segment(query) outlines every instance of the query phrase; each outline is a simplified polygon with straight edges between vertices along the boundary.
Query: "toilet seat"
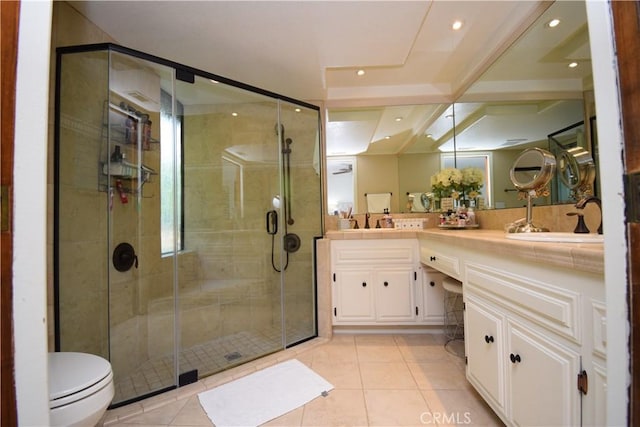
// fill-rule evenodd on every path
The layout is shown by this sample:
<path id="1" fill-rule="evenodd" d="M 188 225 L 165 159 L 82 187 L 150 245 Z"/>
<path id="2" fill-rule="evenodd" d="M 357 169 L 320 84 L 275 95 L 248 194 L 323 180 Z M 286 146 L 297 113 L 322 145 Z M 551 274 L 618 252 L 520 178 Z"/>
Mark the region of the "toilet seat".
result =
<path id="1" fill-rule="evenodd" d="M 90 354 L 70 352 L 48 353 L 49 381 L 49 400 L 51 410 L 81 400 L 98 392 L 112 383 L 113 376 L 110 363 L 101 357 Z"/>

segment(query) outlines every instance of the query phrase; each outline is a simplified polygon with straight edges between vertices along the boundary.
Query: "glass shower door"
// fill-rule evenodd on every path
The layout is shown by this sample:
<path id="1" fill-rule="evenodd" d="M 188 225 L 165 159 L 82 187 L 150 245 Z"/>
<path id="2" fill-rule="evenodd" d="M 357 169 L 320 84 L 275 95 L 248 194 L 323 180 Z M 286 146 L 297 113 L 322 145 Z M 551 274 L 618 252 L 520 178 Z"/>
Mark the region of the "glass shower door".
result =
<path id="1" fill-rule="evenodd" d="M 275 209 L 272 204 L 281 184 L 277 138 L 278 104 L 274 99 L 195 75 L 192 82 L 178 81 L 176 85 L 176 97 L 183 112 L 180 121 L 182 142 L 181 191 L 181 247 L 178 256 L 178 296 L 180 341 L 179 348 L 181 385 L 283 348 L 282 337 L 282 304 L 280 275 L 272 267 L 272 262 L 279 263 L 280 253 L 272 259 L 271 252 L 279 250 L 278 234 L 269 234 L 267 227 L 267 212 Z"/>

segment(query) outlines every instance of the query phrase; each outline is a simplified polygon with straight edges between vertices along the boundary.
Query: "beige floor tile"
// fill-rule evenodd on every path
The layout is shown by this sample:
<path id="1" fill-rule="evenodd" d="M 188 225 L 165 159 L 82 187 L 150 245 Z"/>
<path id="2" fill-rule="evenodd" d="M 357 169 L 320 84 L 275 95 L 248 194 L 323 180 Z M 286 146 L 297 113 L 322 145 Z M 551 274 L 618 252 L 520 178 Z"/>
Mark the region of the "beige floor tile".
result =
<path id="1" fill-rule="evenodd" d="M 408 362 L 422 362 L 444 360 L 449 359 L 452 355 L 445 349 L 444 344 L 439 343 L 427 342 L 421 344 L 416 342 L 410 345 L 404 344 L 399 345 L 398 348 L 404 360 Z"/>
<path id="2" fill-rule="evenodd" d="M 183 407 L 175 417 L 170 425 L 173 426 L 213 426 L 213 424 L 200 404 L 197 396 L 191 396 Z"/>
<path id="3" fill-rule="evenodd" d="M 137 425 L 170 425 L 175 418 L 187 402 L 188 399 L 184 399 L 171 402 L 165 405 L 147 411 L 143 413 L 126 419 L 123 423 Z M 115 424 L 119 426 L 123 424 Z"/>
<path id="4" fill-rule="evenodd" d="M 421 421 L 422 414 L 427 413 L 429 409 L 421 393 L 417 390 L 365 390 L 365 399 L 370 426 L 425 426 Z"/>
<path id="5" fill-rule="evenodd" d="M 433 390 L 444 389 L 455 390 L 468 389 L 470 385 L 467 380 L 464 373 L 457 364 L 449 360 L 439 360 L 437 361 L 423 362 L 419 363 L 411 362 L 407 363 L 408 367 L 412 374 L 417 384 L 419 389 L 426 390 Z"/>
<path id="6" fill-rule="evenodd" d="M 471 390 L 421 390 L 430 410 L 429 418 L 433 421 L 437 421 L 438 426 L 458 425 L 462 424 L 478 426 L 503 426 L 502 422 L 498 418 L 475 391 Z"/>
<path id="7" fill-rule="evenodd" d="M 360 363 L 367 362 L 400 362 L 404 361 L 403 357 L 398 347 L 394 344 L 358 344 L 357 347 L 358 360 Z"/>
<path id="8" fill-rule="evenodd" d="M 319 361 L 337 364 L 344 363 L 357 363 L 358 361 L 356 347 L 353 343 L 331 343 L 320 346 L 313 350 L 313 362 L 319 362 Z"/>
<path id="9" fill-rule="evenodd" d="M 342 390 L 334 389 L 325 397 L 317 398 L 305 405 L 303 413 L 302 426 L 368 426 L 363 390 Z"/>
<path id="10" fill-rule="evenodd" d="M 362 389 L 362 384 L 359 367 L 358 363 L 342 363 L 338 364 L 327 362 L 320 361 L 312 363 L 311 367 L 314 371 L 332 384 L 337 389 Z"/>
<path id="11" fill-rule="evenodd" d="M 365 362 L 360 364 L 360 372 L 364 389 L 383 389 L 392 390 L 417 389 L 417 385 L 406 363 L 402 362 L 398 363 Z"/>
<path id="12" fill-rule="evenodd" d="M 262 425 L 264 426 L 275 427 L 296 427 L 301 425 L 304 407 L 300 407 L 281 416 Z"/>
<path id="13" fill-rule="evenodd" d="M 366 345 L 382 345 L 397 346 L 394 335 L 390 334 L 370 334 L 368 335 L 355 335 L 355 342 L 357 346 Z"/>

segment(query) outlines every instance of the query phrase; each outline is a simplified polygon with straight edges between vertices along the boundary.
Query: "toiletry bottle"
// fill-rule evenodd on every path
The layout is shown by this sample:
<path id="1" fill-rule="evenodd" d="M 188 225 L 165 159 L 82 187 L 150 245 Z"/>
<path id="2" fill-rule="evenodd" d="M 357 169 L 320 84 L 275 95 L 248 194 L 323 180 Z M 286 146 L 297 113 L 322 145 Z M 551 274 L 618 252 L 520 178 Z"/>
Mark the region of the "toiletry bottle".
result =
<path id="1" fill-rule="evenodd" d="M 475 213 L 473 209 L 473 207 L 469 207 L 467 211 L 467 224 L 470 225 L 476 225 L 476 220 Z"/>
<path id="2" fill-rule="evenodd" d="M 119 145 L 116 145 L 112 154 L 111 155 L 111 162 L 118 162 L 122 161 L 123 156 L 121 152 L 120 147 Z"/>

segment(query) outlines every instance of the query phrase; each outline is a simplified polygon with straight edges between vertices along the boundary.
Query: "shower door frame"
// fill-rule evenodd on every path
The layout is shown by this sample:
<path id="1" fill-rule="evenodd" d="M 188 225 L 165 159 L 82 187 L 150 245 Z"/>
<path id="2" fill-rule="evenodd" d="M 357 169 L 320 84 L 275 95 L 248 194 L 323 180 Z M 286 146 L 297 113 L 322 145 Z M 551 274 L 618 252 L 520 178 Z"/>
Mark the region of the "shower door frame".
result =
<path id="1" fill-rule="evenodd" d="M 174 81 L 188 79 L 198 76 L 270 98 L 278 104 L 286 103 L 306 108 L 314 112 L 317 116 L 317 126 L 316 130 L 318 141 L 322 141 L 322 125 L 320 107 L 230 79 L 180 64 L 142 52 L 110 43 L 95 44 L 57 48 L 56 85 L 56 108 L 54 137 L 56 150 L 55 159 L 56 175 L 54 206 L 54 329 L 55 351 L 61 351 L 60 308 L 60 294 L 59 265 L 61 256 L 59 245 L 59 201 L 60 193 L 58 176 L 59 172 L 60 116 L 60 79 L 62 57 L 67 54 L 97 52 L 103 51 L 108 54 L 117 53 L 171 68 L 175 71 Z M 285 315 L 286 310 L 284 297 L 285 273 L 280 274 L 281 304 L 283 314 L 281 318 L 282 326 L 282 350 L 318 336 L 316 251 L 315 246 L 316 240 L 322 238 L 324 231 L 324 199 L 323 195 L 324 169 L 323 143 L 319 143 L 317 148 L 320 167 L 318 174 L 319 196 L 317 235 L 313 236 L 312 261 L 310 276 L 313 295 L 313 326 L 312 335 L 305 337 L 294 342 L 288 342 L 285 335 Z M 192 382 L 187 380 L 183 385 L 179 379 L 180 362 L 177 357 L 180 349 L 178 340 L 174 344 L 174 363 L 176 374 L 174 380 L 175 386 L 153 391 L 128 400 L 115 403 L 112 407 L 122 406 Z M 174 253 L 174 299 L 178 299 L 177 262 L 177 253 Z M 174 327 L 176 332 L 180 326 L 180 313 L 176 310 L 174 314 Z M 111 286 L 110 279 L 107 286 Z"/>

